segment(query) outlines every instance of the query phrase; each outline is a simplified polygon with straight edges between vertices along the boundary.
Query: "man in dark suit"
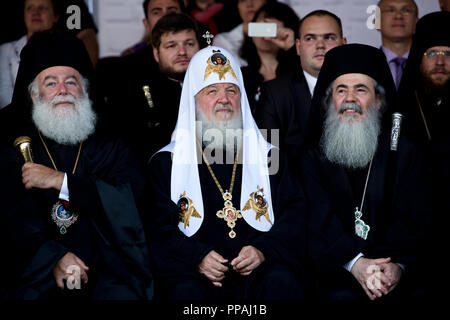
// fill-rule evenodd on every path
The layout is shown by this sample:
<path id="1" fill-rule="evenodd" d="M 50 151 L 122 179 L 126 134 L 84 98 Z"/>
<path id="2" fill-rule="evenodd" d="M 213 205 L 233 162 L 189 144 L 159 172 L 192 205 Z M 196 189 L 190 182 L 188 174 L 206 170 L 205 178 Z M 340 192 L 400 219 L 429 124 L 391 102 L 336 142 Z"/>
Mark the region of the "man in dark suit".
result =
<path id="1" fill-rule="evenodd" d="M 318 74 L 322 65 L 325 53 L 332 48 L 346 43 L 346 39 L 343 37 L 341 20 L 333 13 L 323 10 L 318 10 L 310 13 L 301 20 L 299 28 L 299 37 L 296 41 L 297 53 L 300 59 L 302 69 L 296 70 L 290 74 L 265 83 L 262 87 L 261 96 L 254 115 L 259 128 L 268 130 L 268 138 L 271 143 L 284 149 L 290 159 L 302 143 L 311 100 Z"/>
<path id="2" fill-rule="evenodd" d="M 380 9 L 380 30 L 382 44 L 381 49 L 386 57 L 396 88 L 398 89 L 402 76 L 411 47 L 413 36 L 418 18 L 418 8 L 414 0 L 381 0 L 377 3 Z"/>

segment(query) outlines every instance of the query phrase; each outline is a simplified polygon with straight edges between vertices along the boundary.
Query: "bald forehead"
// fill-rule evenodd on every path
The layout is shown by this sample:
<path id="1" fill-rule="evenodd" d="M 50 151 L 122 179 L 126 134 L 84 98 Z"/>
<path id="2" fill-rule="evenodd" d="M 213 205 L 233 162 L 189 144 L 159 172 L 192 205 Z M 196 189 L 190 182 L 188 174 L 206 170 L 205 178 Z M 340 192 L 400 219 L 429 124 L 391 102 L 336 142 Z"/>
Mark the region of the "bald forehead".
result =
<path id="1" fill-rule="evenodd" d="M 319 35 L 328 34 L 332 33 L 338 36 L 342 36 L 342 31 L 337 21 L 332 17 L 328 15 L 313 15 L 308 17 L 301 23 L 299 31 L 300 38 L 306 34 L 310 34 Z"/>

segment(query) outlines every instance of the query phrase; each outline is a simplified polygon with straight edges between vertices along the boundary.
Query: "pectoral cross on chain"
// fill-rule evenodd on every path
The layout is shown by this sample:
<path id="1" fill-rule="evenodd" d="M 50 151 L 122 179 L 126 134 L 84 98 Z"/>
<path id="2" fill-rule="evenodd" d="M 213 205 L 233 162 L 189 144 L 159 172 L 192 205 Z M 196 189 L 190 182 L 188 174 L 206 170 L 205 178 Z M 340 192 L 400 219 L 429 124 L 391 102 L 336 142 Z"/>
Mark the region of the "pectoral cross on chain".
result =
<path id="1" fill-rule="evenodd" d="M 214 36 L 215 35 L 212 35 L 209 31 L 205 31 L 207 32 L 203 35 L 201 36 L 204 38 L 205 38 L 208 45 L 209 46 L 211 45 L 211 41 Z"/>

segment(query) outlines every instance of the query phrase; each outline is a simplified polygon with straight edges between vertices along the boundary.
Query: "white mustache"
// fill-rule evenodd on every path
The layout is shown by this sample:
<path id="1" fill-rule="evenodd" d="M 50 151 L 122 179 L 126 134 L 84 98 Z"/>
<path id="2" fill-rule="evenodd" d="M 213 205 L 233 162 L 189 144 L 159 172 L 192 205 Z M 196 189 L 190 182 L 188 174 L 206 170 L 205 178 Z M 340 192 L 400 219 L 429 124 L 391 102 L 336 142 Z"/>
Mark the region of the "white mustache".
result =
<path id="1" fill-rule="evenodd" d="M 233 111 L 233 109 L 231 105 L 227 104 L 227 105 L 222 104 L 218 104 L 214 107 L 213 111 L 216 112 L 220 109 L 226 109 L 230 111 Z"/>
<path id="2" fill-rule="evenodd" d="M 355 103 L 343 103 L 339 109 L 339 113 L 341 114 L 348 110 L 353 110 L 358 113 L 361 114 L 363 113 L 362 108 L 359 104 Z"/>
<path id="3" fill-rule="evenodd" d="M 53 98 L 50 102 L 52 106 L 54 106 L 59 103 L 63 102 L 75 104 L 77 100 L 76 98 L 70 95 L 65 95 L 67 96 L 57 96 Z"/>

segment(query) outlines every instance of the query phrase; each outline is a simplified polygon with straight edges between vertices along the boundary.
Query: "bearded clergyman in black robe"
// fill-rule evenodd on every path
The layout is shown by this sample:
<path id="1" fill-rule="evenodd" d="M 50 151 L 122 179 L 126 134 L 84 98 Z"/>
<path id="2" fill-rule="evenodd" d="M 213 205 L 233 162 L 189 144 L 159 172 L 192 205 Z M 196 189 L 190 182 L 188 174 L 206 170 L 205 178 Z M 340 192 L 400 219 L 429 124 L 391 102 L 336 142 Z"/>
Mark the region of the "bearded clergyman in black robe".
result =
<path id="1" fill-rule="evenodd" d="M 448 123 L 450 116 L 450 35 L 448 31 L 450 27 L 450 12 L 443 11 L 426 14 L 418 21 L 410 53 L 404 74 L 406 79 L 399 89 L 401 111 L 404 115 L 404 134 L 420 144 L 424 153 L 427 171 L 427 175 L 430 179 L 433 193 L 433 220 L 444 226 L 450 224 L 450 203 L 448 199 L 450 192 L 450 132 Z M 432 259 L 447 250 L 449 243 L 446 232 L 438 232 L 434 226 L 430 224 L 429 231 L 430 248 L 428 258 Z M 449 280 L 442 277 L 440 272 L 435 272 L 430 283 L 430 295 L 442 298 L 446 296 Z M 424 267 L 429 263 L 424 259 Z"/>
<path id="2" fill-rule="evenodd" d="M 391 139 L 391 114 L 389 110 L 393 96 L 394 88 L 385 59 L 380 50 L 364 45 L 352 44 L 332 49 L 326 55 L 314 94 L 308 141 L 309 148 L 303 155 L 301 177 L 309 208 L 309 230 L 308 237 L 309 251 L 316 274 L 320 298 L 333 300 L 390 299 L 408 294 L 412 295 L 424 294 L 416 277 L 416 266 L 422 252 L 423 238 L 423 226 L 430 214 L 428 185 L 424 184 L 420 155 L 413 144 L 395 131 Z"/>
<path id="3" fill-rule="evenodd" d="M 92 81 L 93 68 L 82 42 L 75 37 L 54 31 L 47 31 L 33 35 L 21 54 L 21 60 L 13 103 L 7 108 L 11 131 L 5 141 L 12 135 L 19 137 L 14 143 L 18 148 L 24 147 L 19 153 L 13 146 L 13 140 L 1 150 L 0 161 L 2 217 L 4 257 L 2 269 L 6 298 L 17 299 L 56 299 L 65 298 L 116 299 L 145 299 L 150 297 L 151 277 L 148 262 L 148 255 L 142 226 L 134 201 L 142 192 L 144 183 L 135 161 L 121 142 L 107 138 L 95 130 L 97 117 L 92 105 L 93 96 L 89 86 Z"/>
<path id="4" fill-rule="evenodd" d="M 149 236 L 155 283 L 155 299 L 216 301 L 269 300 L 297 300 L 305 297 L 302 290 L 306 247 L 305 206 L 302 192 L 298 184 L 291 180 L 282 154 L 262 137 L 251 115 L 240 70 L 235 58 L 224 49 L 217 47 L 207 47 L 196 54 L 192 59 L 186 74 L 182 92 L 177 125 L 170 144 L 154 155 L 149 164 L 148 173 L 149 190 L 146 196 L 149 211 L 142 211 L 145 228 Z"/>

